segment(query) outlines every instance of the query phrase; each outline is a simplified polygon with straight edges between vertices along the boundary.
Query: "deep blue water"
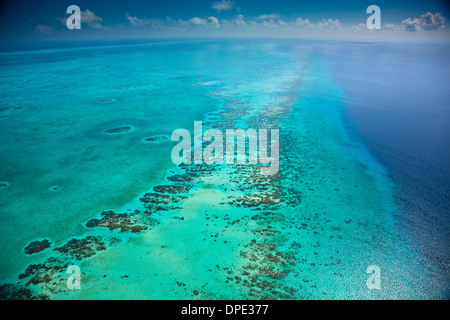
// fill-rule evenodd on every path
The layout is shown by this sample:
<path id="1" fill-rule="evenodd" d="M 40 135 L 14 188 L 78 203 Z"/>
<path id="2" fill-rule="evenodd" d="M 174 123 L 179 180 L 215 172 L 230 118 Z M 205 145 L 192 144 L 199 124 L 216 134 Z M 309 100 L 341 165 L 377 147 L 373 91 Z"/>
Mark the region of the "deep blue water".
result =
<path id="1" fill-rule="evenodd" d="M 371 152 L 388 170 L 391 178 L 396 186 L 396 200 L 403 212 L 397 217 L 398 222 L 416 242 L 415 248 L 428 257 L 436 272 L 448 279 L 450 258 L 449 254 L 450 202 L 449 196 L 450 184 L 450 47 L 443 45 L 363 43 L 336 43 L 331 45 L 318 42 L 304 45 L 298 45 L 297 50 L 316 56 L 320 56 L 330 61 L 335 81 L 344 91 L 343 105 L 357 135 L 362 138 Z"/>

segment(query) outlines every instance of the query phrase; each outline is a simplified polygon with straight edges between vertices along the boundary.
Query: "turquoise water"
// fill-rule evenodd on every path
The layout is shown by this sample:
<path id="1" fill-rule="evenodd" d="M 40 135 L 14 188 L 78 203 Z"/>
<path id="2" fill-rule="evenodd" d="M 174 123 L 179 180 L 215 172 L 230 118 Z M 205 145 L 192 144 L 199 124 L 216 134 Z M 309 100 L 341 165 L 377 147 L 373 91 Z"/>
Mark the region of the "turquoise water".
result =
<path id="1" fill-rule="evenodd" d="M 401 214 L 394 200 L 393 186 L 387 171 L 347 129 L 342 100 L 344 93 L 333 81 L 328 61 L 270 41 L 206 41 L 162 43 L 10 53 L 0 55 L 1 136 L 0 197 L 1 230 L 0 277 L 3 297 L 69 299 L 328 299 L 437 298 L 443 290 L 427 269 L 425 258 L 409 247 L 411 241 L 395 223 L 394 214 Z M 280 129 L 280 169 L 276 176 L 262 176 L 257 165 L 173 165 L 170 156 L 173 145 L 170 136 L 175 129 L 184 128 L 193 133 L 193 121 L 203 121 L 203 129 Z M 81 268 L 81 290 L 68 290 L 66 267 L 73 263 Z M 366 284 L 370 264 L 381 268 L 381 289 L 369 290 Z M 46 239 L 51 243 L 48 247 L 28 255 L 29 243 Z"/>

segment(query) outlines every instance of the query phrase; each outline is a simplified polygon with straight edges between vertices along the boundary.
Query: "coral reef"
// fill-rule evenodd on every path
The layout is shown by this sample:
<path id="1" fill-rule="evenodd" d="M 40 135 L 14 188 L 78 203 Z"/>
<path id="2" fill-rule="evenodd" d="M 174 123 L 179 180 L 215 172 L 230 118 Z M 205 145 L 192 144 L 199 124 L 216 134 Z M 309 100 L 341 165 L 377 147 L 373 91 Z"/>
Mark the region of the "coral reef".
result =
<path id="1" fill-rule="evenodd" d="M 30 255 L 36 253 L 38 253 L 50 247 L 51 246 L 51 242 L 49 240 L 45 239 L 41 241 L 38 240 L 30 242 L 25 248 L 24 250 L 25 254 L 29 254 Z"/>
<path id="2" fill-rule="evenodd" d="M 92 219 L 86 222 L 86 226 L 91 228 L 94 227 L 105 227 L 111 230 L 119 229 L 121 232 L 125 232 L 129 231 L 135 233 L 139 233 L 143 231 L 148 229 L 147 226 L 143 225 L 139 215 L 140 212 L 137 210 L 134 212 L 129 214 L 125 213 L 117 213 L 111 210 L 109 211 L 104 211 L 101 213 L 102 219 Z"/>
<path id="3" fill-rule="evenodd" d="M 0 188 L 6 188 L 10 187 L 10 183 L 9 183 L 5 181 L 0 181 Z"/>
<path id="4" fill-rule="evenodd" d="M 6 283 L 0 286 L 0 299 L 3 300 L 48 300 L 50 296 L 40 293 L 36 293 L 22 285 L 13 284 L 9 283 Z"/>
<path id="5" fill-rule="evenodd" d="M 188 185 L 160 185 L 153 187 L 154 192 L 163 193 L 175 194 L 182 193 L 188 193 L 189 191 L 192 187 Z"/>
<path id="6" fill-rule="evenodd" d="M 163 135 L 157 135 L 155 136 L 154 136 L 146 138 L 145 139 L 146 142 L 158 142 L 168 140 L 168 137 Z"/>
<path id="7" fill-rule="evenodd" d="M 42 283 L 50 283 L 54 277 L 56 278 L 58 273 L 66 271 L 68 264 L 61 265 L 57 263 L 55 265 L 56 259 L 49 259 L 44 262 L 39 264 L 32 264 L 27 267 L 24 273 L 22 273 L 18 276 L 20 280 L 27 278 L 28 280 L 25 285 L 28 286 L 31 284 L 36 285 Z"/>
<path id="8" fill-rule="evenodd" d="M 97 103 L 104 104 L 111 103 L 116 101 L 116 99 L 112 98 L 103 98 L 96 100 Z"/>
<path id="9" fill-rule="evenodd" d="M 114 128 L 104 131 L 107 133 L 113 134 L 122 133 L 129 132 L 127 131 L 131 130 L 131 128 L 130 126 L 124 126 L 120 127 Z"/>
<path id="10" fill-rule="evenodd" d="M 90 257 L 94 255 L 99 251 L 103 251 L 107 249 L 106 243 L 104 237 L 96 236 L 88 236 L 82 239 L 73 238 L 67 242 L 67 243 L 60 247 L 55 248 L 54 250 L 62 253 L 68 256 L 77 260 L 81 260 L 85 258 Z M 111 239 L 113 243 L 117 239 Z"/>

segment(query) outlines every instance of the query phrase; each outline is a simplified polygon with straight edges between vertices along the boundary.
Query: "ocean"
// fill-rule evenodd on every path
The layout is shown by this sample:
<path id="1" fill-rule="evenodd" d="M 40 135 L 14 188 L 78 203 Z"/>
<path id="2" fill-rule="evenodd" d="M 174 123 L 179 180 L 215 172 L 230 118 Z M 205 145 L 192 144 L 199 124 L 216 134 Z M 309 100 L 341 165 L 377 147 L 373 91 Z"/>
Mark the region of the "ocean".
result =
<path id="1" fill-rule="evenodd" d="M 55 299 L 434 299 L 448 296 L 448 152 L 449 90 L 448 46 L 279 40 L 195 40 L 96 46 L 81 46 L 0 53 L 0 210 L 1 222 L 0 278 L 1 298 Z M 260 175 L 260 164 L 173 164 L 170 153 L 177 142 L 171 140 L 172 131 L 183 128 L 193 133 L 195 120 L 203 122 L 203 129 L 279 129 L 279 169 L 276 175 Z M 79 266 L 81 289 L 70 289 L 68 266 Z M 378 270 L 377 283 L 371 270 Z"/>

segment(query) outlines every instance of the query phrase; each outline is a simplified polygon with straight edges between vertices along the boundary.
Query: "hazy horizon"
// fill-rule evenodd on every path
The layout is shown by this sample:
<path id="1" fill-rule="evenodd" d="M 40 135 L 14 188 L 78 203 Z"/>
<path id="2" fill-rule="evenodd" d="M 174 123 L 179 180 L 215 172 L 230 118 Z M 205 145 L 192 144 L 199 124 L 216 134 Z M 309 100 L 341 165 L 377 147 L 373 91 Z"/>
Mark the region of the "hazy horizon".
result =
<path id="1" fill-rule="evenodd" d="M 101 1 L 92 2 L 84 1 L 71 2 L 65 1 L 47 1 L 37 4 L 20 0 L 4 2 L 1 6 L 0 17 L 0 36 L 3 42 L 19 41 L 104 40 L 180 39 L 191 38 L 223 39 L 228 38 L 279 38 L 286 39 L 364 41 L 450 41 L 450 32 L 448 27 L 449 5 L 444 1 L 380 1 L 363 3 L 359 1 L 345 1 L 337 3 L 328 1 L 313 4 L 300 1 L 267 1 L 260 3 L 244 0 L 198 1 L 192 2 L 180 1 L 150 2 L 128 1 L 124 3 Z M 68 5 L 76 4 L 81 10 L 81 29 L 68 29 L 66 22 L 70 15 L 66 12 Z M 380 7 L 380 30 L 369 30 L 366 23 L 371 14 L 365 12 L 372 3 Z"/>

